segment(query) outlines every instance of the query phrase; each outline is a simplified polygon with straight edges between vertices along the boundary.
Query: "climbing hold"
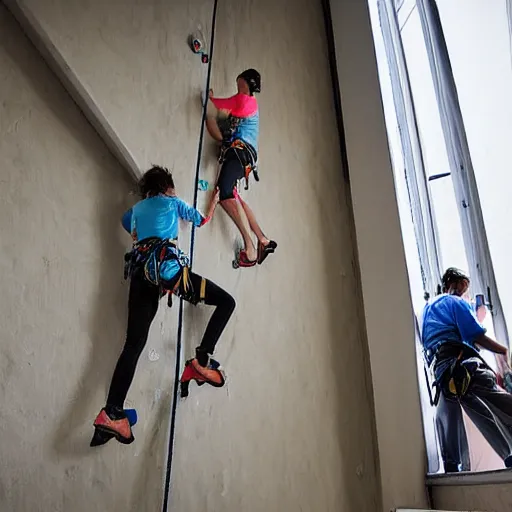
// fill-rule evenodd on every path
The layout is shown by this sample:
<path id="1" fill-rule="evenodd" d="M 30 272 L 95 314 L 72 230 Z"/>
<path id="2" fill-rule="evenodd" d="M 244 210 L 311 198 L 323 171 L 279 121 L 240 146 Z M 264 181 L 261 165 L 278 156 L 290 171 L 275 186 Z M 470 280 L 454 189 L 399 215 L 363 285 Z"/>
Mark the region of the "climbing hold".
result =
<path id="1" fill-rule="evenodd" d="M 189 36 L 189 44 L 193 52 L 197 54 L 202 52 L 203 48 L 203 45 L 201 36 L 198 31 L 198 33 L 194 33 Z"/>
<path id="2" fill-rule="evenodd" d="M 148 358 L 151 362 L 155 362 L 159 360 L 160 357 L 157 351 L 153 349 L 152 349 L 149 351 Z"/>
<path id="3" fill-rule="evenodd" d="M 194 33 L 189 36 L 189 45 L 192 51 L 196 54 L 200 54 L 202 63 L 206 64 L 210 61 L 203 42 L 204 38 L 201 31 L 199 31 Z"/>
<path id="4" fill-rule="evenodd" d="M 138 418 L 136 409 L 125 409 L 124 411 L 129 421 L 131 427 L 132 426 L 133 427 L 137 422 Z"/>
<path id="5" fill-rule="evenodd" d="M 207 191 L 209 186 L 209 185 L 208 181 L 200 179 L 199 181 L 198 179 L 198 189 L 201 191 Z"/>

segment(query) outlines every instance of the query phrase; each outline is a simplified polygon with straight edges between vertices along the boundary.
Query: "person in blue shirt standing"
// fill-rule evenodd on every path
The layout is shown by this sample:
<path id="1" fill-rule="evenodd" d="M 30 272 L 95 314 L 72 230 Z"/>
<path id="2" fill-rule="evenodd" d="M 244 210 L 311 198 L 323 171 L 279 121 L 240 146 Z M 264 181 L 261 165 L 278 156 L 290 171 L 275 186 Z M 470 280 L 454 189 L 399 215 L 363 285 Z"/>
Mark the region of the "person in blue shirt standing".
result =
<path id="1" fill-rule="evenodd" d="M 434 372 L 438 403 L 436 414 L 436 424 L 445 472 L 470 471 L 468 444 L 462 414 L 462 408 L 499 456 L 504 460 L 506 467 L 512 467 L 512 396 L 498 387 L 495 373 L 485 362 L 479 354 L 481 348 L 488 350 L 507 360 L 507 349 L 486 335 L 486 329 L 478 322 L 474 309 L 463 297 L 469 289 L 470 278 L 459 269 L 449 268 L 442 278 L 443 292 L 426 305 L 423 314 L 422 341 L 427 362 Z"/>
<path id="2" fill-rule="evenodd" d="M 93 424 L 96 429 L 107 436 L 114 436 L 120 443 L 129 444 L 134 440 L 129 421 L 124 410 L 124 402 L 133 379 L 139 357 L 146 344 L 150 327 L 157 311 L 160 299 L 167 293 L 170 304 L 173 294 L 195 305 L 201 302 L 215 307 L 200 344 L 196 349 L 196 358 L 187 361 L 185 370 L 181 378 L 182 388 L 192 379 L 200 384 L 207 383 L 218 388 L 224 386 L 224 375 L 218 363 L 210 357 L 213 353 L 216 345 L 235 308 L 235 300 L 230 294 L 211 281 L 190 271 L 188 257 L 179 248 L 177 242 L 180 219 L 193 223 L 197 227 L 205 225 L 212 216 L 218 200 L 218 190 L 214 195 L 206 217 L 176 196 L 172 174 L 165 168 L 155 166 L 146 172 L 139 182 L 139 188 L 142 199 L 123 215 L 122 225 L 132 236 L 134 243 L 132 251 L 125 256 L 125 277 L 130 279 L 126 341 L 113 375 L 106 404 L 101 410 Z M 105 436 L 94 436 L 91 446 L 104 443 Z"/>

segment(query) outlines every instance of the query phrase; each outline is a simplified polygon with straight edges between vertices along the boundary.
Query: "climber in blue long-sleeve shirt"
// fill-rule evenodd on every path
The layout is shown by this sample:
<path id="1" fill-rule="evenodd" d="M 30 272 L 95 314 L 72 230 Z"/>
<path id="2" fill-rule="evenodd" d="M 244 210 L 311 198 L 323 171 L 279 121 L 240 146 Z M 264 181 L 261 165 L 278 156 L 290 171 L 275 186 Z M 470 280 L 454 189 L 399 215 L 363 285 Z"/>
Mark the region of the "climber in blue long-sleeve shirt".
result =
<path id="1" fill-rule="evenodd" d="M 155 166 L 144 174 L 138 185 L 142 199 L 123 215 L 122 224 L 126 231 L 131 234 L 134 242 L 133 249 L 125 259 L 125 275 L 131 279 L 128 304 L 128 321 L 126 341 L 113 375 L 106 405 L 99 413 L 94 423 L 95 428 L 102 432 L 115 436 L 118 441 L 127 444 L 134 440 L 130 424 L 123 408 L 125 399 L 132 381 L 140 355 L 147 341 L 149 330 L 157 311 L 160 298 L 166 293 L 173 294 L 195 305 L 201 302 L 215 307 L 200 344 L 196 349 L 196 357 L 188 361 L 181 379 L 182 386 L 192 380 L 202 383 L 208 383 L 216 387 L 224 386 L 224 375 L 217 362 L 210 358 L 221 335 L 235 308 L 235 301 L 231 295 L 209 280 L 190 271 L 188 257 L 177 246 L 180 219 L 191 222 L 197 227 L 205 225 L 211 218 L 218 200 L 218 190 L 214 195 L 206 217 L 175 195 L 172 174 L 165 168 Z"/>

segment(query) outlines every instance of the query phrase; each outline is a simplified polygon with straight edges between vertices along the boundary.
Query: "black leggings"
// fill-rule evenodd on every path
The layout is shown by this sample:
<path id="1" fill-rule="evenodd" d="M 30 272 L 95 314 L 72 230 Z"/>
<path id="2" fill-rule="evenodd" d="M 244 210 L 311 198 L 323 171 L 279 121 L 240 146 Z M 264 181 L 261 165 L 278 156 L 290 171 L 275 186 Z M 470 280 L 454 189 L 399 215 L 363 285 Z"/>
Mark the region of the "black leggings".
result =
<path id="1" fill-rule="evenodd" d="M 252 168 L 257 160 L 257 152 L 248 144 L 244 143 L 244 149 L 231 147 L 227 149 L 224 155 L 224 160 L 219 175 L 217 185 L 219 189 L 219 200 L 234 199 L 234 192 L 239 180 L 245 178 L 246 166 L 250 164 Z"/>
<path id="2" fill-rule="evenodd" d="M 145 279 L 143 272 L 134 272 L 131 278 L 128 306 L 128 320 L 126 341 L 113 375 L 107 400 L 107 405 L 122 408 L 136 369 L 137 362 L 146 344 L 150 327 L 157 311 L 160 299 L 160 289 Z M 199 348 L 209 354 L 213 354 L 216 344 L 235 308 L 235 300 L 231 295 L 209 280 L 206 280 L 205 303 L 216 307 L 209 321 Z M 190 277 L 198 301 L 202 277 L 191 272 Z"/>
<path id="3" fill-rule="evenodd" d="M 237 185 L 238 181 L 245 177 L 245 169 L 235 152 L 232 152 L 225 160 L 220 171 L 217 185 L 219 189 L 219 200 L 221 201 L 234 198 L 234 191 Z"/>

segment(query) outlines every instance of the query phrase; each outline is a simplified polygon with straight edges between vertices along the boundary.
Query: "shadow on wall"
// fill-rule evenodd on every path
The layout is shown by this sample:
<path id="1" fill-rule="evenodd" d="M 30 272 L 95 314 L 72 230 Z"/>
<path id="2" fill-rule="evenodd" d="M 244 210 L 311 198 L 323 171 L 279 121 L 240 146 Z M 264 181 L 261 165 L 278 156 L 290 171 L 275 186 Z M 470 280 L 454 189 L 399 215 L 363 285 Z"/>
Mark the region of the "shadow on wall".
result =
<path id="1" fill-rule="evenodd" d="M 49 72 L 42 60 L 34 59 L 28 47 L 28 40 L 22 41 L 15 20 L 3 31 L 1 43 L 11 56 L 26 79 L 40 98 L 57 117 L 71 137 L 81 144 L 90 159 L 84 172 L 92 168 L 101 174 L 93 179 L 98 184 L 96 197 L 91 197 L 96 209 L 96 233 L 100 244 L 97 262 L 100 269 L 97 292 L 88 326 L 93 345 L 89 360 L 79 381 L 74 401 L 61 423 L 63 428 L 56 435 L 56 452 L 81 454 L 87 445 L 82 439 L 72 439 L 70 432 L 77 431 L 84 420 L 91 420 L 88 399 L 94 395 L 94 390 L 100 382 L 107 390 L 112 371 L 123 343 L 126 323 L 127 288 L 123 279 L 123 256 L 130 242 L 123 243 L 120 230 L 120 221 L 122 214 L 131 204 L 126 192 L 131 183 L 127 174 L 117 163 L 62 87 L 47 87 L 41 83 L 41 74 Z M 56 150 L 55 166 L 62 166 Z M 79 272 L 86 270 L 78 265 L 72 271 Z M 79 194 L 81 190 L 70 190 L 69 194 Z M 91 404 L 93 410 L 102 404 Z M 81 233 L 74 233 L 78 238 Z"/>
<path id="2" fill-rule="evenodd" d="M 96 208 L 95 226 L 99 244 L 97 263 L 100 269 L 94 303 L 87 327 L 93 345 L 83 373 L 79 378 L 73 401 L 60 423 L 62 427 L 56 432 L 54 448 L 59 455 L 84 455 L 90 451 L 88 438 L 84 438 L 82 427 L 86 421 L 91 434 L 92 412 L 101 407 L 103 403 L 91 403 L 91 398 L 97 398 L 96 390 L 100 384 L 105 391 L 105 398 L 113 369 L 124 342 L 127 314 L 127 293 L 128 287 L 123 278 L 123 257 L 129 242 L 123 244 L 120 232 L 120 221 L 122 214 L 130 205 L 126 191 L 130 183 L 125 171 L 120 167 L 74 104 L 61 87 L 53 89 L 41 87 L 40 79 L 42 63 L 36 66 L 32 59 L 16 59 L 20 70 L 41 99 L 55 114 L 71 136 L 83 146 L 84 151 L 90 158 L 87 166 L 103 173 L 94 180 L 98 186 L 96 196 L 91 198 Z M 78 264 L 72 271 L 80 272 L 85 270 Z M 81 193 L 77 190 L 69 193 Z M 75 293 L 81 294 L 78 288 Z"/>

